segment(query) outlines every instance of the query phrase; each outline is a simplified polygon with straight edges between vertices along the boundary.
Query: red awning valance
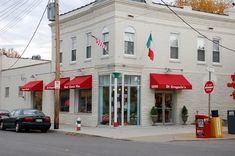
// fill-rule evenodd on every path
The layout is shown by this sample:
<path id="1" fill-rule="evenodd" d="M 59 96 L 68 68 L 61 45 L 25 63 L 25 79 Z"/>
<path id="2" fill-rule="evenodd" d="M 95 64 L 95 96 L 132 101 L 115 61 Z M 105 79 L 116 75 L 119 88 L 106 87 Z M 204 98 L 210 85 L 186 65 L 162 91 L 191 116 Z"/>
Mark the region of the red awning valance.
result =
<path id="1" fill-rule="evenodd" d="M 66 77 L 67 78 L 60 78 L 60 89 L 65 89 L 64 86 L 68 81 L 69 83 L 70 78 Z M 55 90 L 55 80 L 52 81 L 44 87 L 46 88 L 44 89 L 49 90 Z"/>
<path id="2" fill-rule="evenodd" d="M 83 76 L 79 76 L 75 77 L 75 78 L 64 85 L 64 88 L 67 89 L 74 89 L 78 88 L 83 89 L 91 89 L 92 87 L 92 76 L 90 75 L 87 75 Z"/>
<path id="3" fill-rule="evenodd" d="M 32 91 L 30 92 L 37 91 L 43 91 L 43 81 L 32 81 L 28 82 L 28 83 L 21 87 L 20 88 L 21 91 Z"/>
<path id="4" fill-rule="evenodd" d="M 159 74 L 151 73 L 150 76 L 150 88 L 155 89 L 192 89 L 192 85 L 188 81 L 183 75 L 171 74 Z"/>

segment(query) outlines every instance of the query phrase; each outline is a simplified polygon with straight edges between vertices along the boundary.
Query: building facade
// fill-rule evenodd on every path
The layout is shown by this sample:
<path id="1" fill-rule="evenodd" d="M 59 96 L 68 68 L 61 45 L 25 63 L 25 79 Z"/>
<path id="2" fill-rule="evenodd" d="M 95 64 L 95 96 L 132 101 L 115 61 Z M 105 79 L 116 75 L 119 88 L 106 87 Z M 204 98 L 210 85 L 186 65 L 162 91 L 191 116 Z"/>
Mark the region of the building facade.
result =
<path id="1" fill-rule="evenodd" d="M 60 16 L 61 38 L 60 60 L 61 66 L 61 104 L 60 123 L 74 124 L 78 116 L 82 119 L 82 124 L 87 126 L 108 125 L 151 125 L 150 110 L 155 105 L 158 110 L 158 124 L 181 124 L 181 110 L 184 105 L 189 109 L 189 123 L 193 123 L 195 114 L 208 114 L 208 95 L 204 93 L 204 83 L 209 80 L 208 67 L 213 68 L 214 71 L 211 78 L 215 85 L 211 98 L 211 109 L 219 110 L 220 115 L 225 119 L 227 110 L 235 108 L 234 100 L 229 96 L 231 91 L 227 86 L 231 76 L 235 71 L 234 60 L 235 56 L 233 40 L 235 39 L 235 14 L 234 9 L 230 9 L 227 15 L 219 15 L 193 11 L 188 8 L 182 8 L 172 7 L 173 10 L 192 26 L 202 34 L 200 36 L 171 12 L 166 6 L 149 1 L 127 0 L 101 0 L 71 11 Z M 52 48 L 52 62 L 34 66 L 1 71 L 1 108 L 13 109 L 6 104 L 13 103 L 17 98 L 3 99 L 7 86 L 22 86 L 22 82 L 15 81 L 14 73 L 30 73 L 27 75 L 38 75 L 32 79 L 26 79 L 29 83 L 20 88 L 28 97 L 24 102 L 10 105 L 16 107 L 32 107 L 32 96 L 42 96 L 42 104 L 41 109 L 53 117 L 54 72 L 55 66 L 55 50 Z M 55 47 L 54 24 L 50 24 L 52 31 L 52 47 Z M 39 83 L 42 88 L 34 90 L 32 80 Z M 102 48 L 95 43 L 100 39 L 108 49 Z M 148 57 L 149 47 L 154 53 L 153 61 Z M 43 79 L 43 85 L 39 82 Z M 34 94 L 40 91 L 40 95 Z M 213 41 L 207 40 L 206 36 Z M 149 39 L 149 45 L 146 44 Z M 226 46 L 224 48 L 218 45 Z"/>

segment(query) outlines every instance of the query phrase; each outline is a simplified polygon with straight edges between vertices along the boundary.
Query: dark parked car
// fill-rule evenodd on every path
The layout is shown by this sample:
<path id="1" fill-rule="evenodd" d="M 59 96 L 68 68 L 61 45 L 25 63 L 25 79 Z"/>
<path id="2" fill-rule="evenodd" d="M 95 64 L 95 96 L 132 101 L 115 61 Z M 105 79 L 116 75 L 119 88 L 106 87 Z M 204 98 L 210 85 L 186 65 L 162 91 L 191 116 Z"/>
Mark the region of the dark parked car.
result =
<path id="1" fill-rule="evenodd" d="M 45 133 L 46 132 L 50 129 L 51 123 L 50 117 L 49 116 L 45 116 L 44 113 L 38 110 L 32 109 L 16 109 L 9 113 L 9 116 L 5 117 L 0 120 L 0 128 L 1 130 L 10 129 L 14 128 L 16 132 L 20 132 L 21 130 L 25 130 L 27 131 L 32 129 L 33 130 L 40 130 Z"/>
<path id="2" fill-rule="evenodd" d="M 0 110 L 0 121 L 1 123 L 1 118 L 5 118 L 5 117 L 9 116 L 9 111 L 5 110 Z"/>

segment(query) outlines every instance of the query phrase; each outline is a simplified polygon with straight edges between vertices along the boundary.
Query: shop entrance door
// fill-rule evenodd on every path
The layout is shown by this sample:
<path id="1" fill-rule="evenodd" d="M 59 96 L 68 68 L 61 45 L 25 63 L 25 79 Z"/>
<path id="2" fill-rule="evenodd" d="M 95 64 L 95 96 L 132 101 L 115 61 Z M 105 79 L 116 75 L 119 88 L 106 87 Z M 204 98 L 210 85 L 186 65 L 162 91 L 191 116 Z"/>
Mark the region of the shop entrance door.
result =
<path id="1" fill-rule="evenodd" d="M 164 124 L 168 124 L 173 123 L 173 93 L 164 93 L 160 92 L 162 93 L 155 93 L 155 106 L 157 107 L 158 111 L 158 118 L 157 123 Z"/>
<path id="2" fill-rule="evenodd" d="M 122 92 L 122 86 L 118 86 L 117 95 L 117 121 L 119 125 L 139 125 L 140 123 L 140 117 L 139 98 L 139 91 L 138 87 L 134 86 L 132 86 L 124 87 L 124 92 Z M 112 109 L 111 113 L 112 119 L 112 124 L 114 121 L 114 88 L 113 86 L 112 98 L 111 96 L 112 102 Z M 123 97 L 124 99 L 121 98 Z"/>
<path id="3" fill-rule="evenodd" d="M 32 93 L 33 97 L 33 109 L 41 110 L 42 112 L 42 92 L 34 92 Z"/>

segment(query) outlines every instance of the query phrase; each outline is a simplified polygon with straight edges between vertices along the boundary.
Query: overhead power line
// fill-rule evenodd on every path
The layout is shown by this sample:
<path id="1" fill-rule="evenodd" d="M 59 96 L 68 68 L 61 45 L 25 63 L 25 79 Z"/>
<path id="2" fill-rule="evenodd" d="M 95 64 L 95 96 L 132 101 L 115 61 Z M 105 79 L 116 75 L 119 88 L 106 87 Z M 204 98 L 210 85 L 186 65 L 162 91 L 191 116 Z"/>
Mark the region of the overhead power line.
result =
<path id="1" fill-rule="evenodd" d="M 14 65 L 15 66 L 20 59 L 26 51 L 29 46 L 31 43 L 36 33 L 39 28 L 40 25 L 47 10 L 47 7 L 50 1 L 51 0 L 48 0 L 48 2 L 46 6 L 40 19 L 38 24 L 37 25 L 37 26 L 30 39 L 28 43 L 22 53 L 18 59 L 17 57 L 17 59 L 7 70 L 11 69 Z"/>
<path id="2" fill-rule="evenodd" d="M 23 0 L 19 0 L 17 1 L 16 2 L 12 4 L 8 7 L 1 11 L 0 16 L 0 20 L 1 20 L 7 16 L 11 15 L 12 12 L 17 11 L 20 7 L 21 9 L 21 5 L 22 6 L 26 3 L 28 2 L 24 0 L 22 1 Z"/>
<path id="3" fill-rule="evenodd" d="M 184 23 L 190 27 L 190 28 L 203 37 L 215 44 L 217 44 L 221 47 L 230 51 L 235 52 L 235 49 L 230 48 L 223 45 L 217 42 L 216 42 L 205 35 L 199 31 L 191 25 L 186 21 L 178 14 L 171 8 L 169 6 L 165 1 L 161 0 L 162 3 L 173 13 L 182 21 L 184 22 L 182 23 Z"/>
<path id="4" fill-rule="evenodd" d="M 3 32 L 1 33 L 5 32 L 13 27 L 21 21 L 23 21 L 21 20 L 25 18 L 23 17 L 25 17 L 30 13 L 34 10 L 33 9 L 37 7 L 42 1 L 42 0 L 38 1 L 35 1 L 23 10 L 18 14 L 17 15 L 17 16 L 12 19 L 6 24 L 1 28 L 0 29 L 0 33 Z"/>

